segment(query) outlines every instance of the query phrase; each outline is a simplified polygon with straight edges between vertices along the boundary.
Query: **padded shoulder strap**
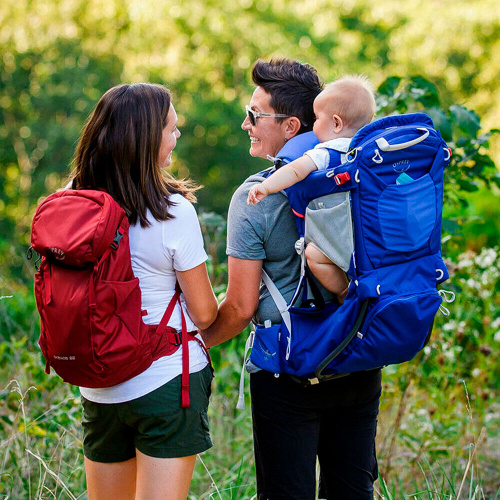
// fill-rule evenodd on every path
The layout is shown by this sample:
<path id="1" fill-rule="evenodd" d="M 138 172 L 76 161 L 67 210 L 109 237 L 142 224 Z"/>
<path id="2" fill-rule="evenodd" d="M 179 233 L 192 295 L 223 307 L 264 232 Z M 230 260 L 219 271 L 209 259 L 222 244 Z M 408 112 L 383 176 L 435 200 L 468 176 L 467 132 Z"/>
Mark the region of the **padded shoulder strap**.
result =
<path id="1" fill-rule="evenodd" d="M 294 137 L 285 144 L 276 157 L 287 163 L 288 163 L 302 156 L 304 152 L 314 148 L 319 142 L 313 132 L 307 132 Z"/>
<path id="2" fill-rule="evenodd" d="M 334 168 L 342 165 L 342 155 L 346 155 L 346 152 L 331 148 L 328 148 L 329 157 L 330 157 L 328 168 Z"/>

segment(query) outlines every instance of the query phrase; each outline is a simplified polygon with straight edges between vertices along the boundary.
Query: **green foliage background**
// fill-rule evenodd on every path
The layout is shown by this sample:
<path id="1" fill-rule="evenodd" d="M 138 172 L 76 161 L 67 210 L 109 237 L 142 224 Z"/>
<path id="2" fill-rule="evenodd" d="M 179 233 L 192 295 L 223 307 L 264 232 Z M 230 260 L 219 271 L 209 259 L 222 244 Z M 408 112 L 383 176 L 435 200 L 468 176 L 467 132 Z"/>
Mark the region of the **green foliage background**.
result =
<path id="1" fill-rule="evenodd" d="M 224 218 L 232 192 L 245 177 L 267 163 L 248 156 L 249 139 L 240 127 L 252 90 L 250 70 L 257 57 L 288 56 L 313 64 L 326 82 L 346 73 L 363 72 L 376 84 L 379 115 L 426 110 L 455 154 L 446 173 L 443 250 L 453 276 L 449 286 L 458 296 L 449 318 L 438 317 L 431 344 L 412 363 L 386 368 L 378 444 L 380 463 L 386 482 L 379 487 L 380 497 L 401 499 L 406 494 L 457 495 L 463 477 L 471 499 L 480 490 L 485 498 L 498 498 L 498 479 L 494 465 L 498 457 L 498 366 L 495 362 L 500 338 L 498 239 L 500 232 L 500 211 L 498 183 L 500 104 L 500 16 L 497 0 L 417 0 L 404 4 L 397 0 L 374 2 L 367 0 L 3 0 L 0 9 L 0 497 L 23 498 L 71 498 L 61 483 L 82 498 L 84 489 L 79 422 L 79 391 L 62 384 L 56 376 L 46 377 L 36 343 L 39 327 L 31 288 L 33 271 L 24 258 L 33 211 L 39 199 L 63 185 L 79 132 L 98 98 L 117 83 L 146 81 L 163 83 L 172 90 L 182 136 L 174 153 L 173 174 L 202 183 L 198 207 L 210 257 L 209 272 L 220 299 L 225 293 Z M 216 447 L 203 457 L 206 466 L 196 469 L 190 498 L 251 498 L 255 491 L 249 412 L 234 412 L 235 395 L 244 334 L 214 352 L 217 373 L 211 413 Z"/>
<path id="2" fill-rule="evenodd" d="M 0 235 L 9 240 L 14 231 L 17 241 L 25 241 L 32 210 L 38 199 L 62 184 L 82 123 L 102 93 L 119 82 L 153 81 L 166 84 L 173 91 L 183 134 L 176 151 L 175 174 L 190 176 L 207 187 L 200 194 L 200 207 L 224 213 L 233 188 L 260 165 L 247 154 L 248 138 L 240 129 L 244 107 L 251 95 L 250 67 L 258 57 L 291 56 L 314 64 L 326 82 L 348 72 L 364 72 L 378 85 L 390 75 L 407 76 L 422 75 L 436 84 L 444 106 L 459 104 L 475 110 L 482 118 L 486 130 L 495 127 L 500 112 L 500 22 L 496 0 L 414 1 L 403 7 L 398 0 L 386 0 L 375 6 L 371 1 L 310 0 L 293 2 L 282 0 L 142 0 L 138 2 L 130 0 L 6 0 L 0 4 L 0 196 Z M 495 138 L 494 157 L 500 154 L 499 141 Z"/>

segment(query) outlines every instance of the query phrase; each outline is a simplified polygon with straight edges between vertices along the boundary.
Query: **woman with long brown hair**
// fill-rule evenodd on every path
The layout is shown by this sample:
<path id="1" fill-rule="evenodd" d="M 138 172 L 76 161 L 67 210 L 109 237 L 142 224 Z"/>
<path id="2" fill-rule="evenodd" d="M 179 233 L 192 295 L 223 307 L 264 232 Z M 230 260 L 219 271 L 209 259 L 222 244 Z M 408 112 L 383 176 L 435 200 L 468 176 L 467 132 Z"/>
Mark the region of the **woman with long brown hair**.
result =
<path id="1" fill-rule="evenodd" d="M 103 95 L 85 126 L 76 151 L 72 189 L 105 189 L 126 211 L 130 224 L 129 236 L 132 266 L 135 275 L 140 281 L 145 323 L 151 325 L 159 323 L 178 283 L 182 291 L 181 299 L 189 332 L 205 328 L 216 318 L 217 304 L 207 274 L 205 263 L 206 259 L 200 227 L 193 206 L 195 188 L 191 183 L 174 179 L 164 171 L 171 163 L 173 150 L 180 135 L 177 125 L 177 116 L 168 90 L 160 85 L 144 84 L 115 86 Z M 202 345 L 197 342 L 189 342 L 189 377 L 190 407 L 181 407 L 182 349 L 156 360 L 142 373 L 116 386 L 99 389 L 81 387 L 83 414 L 85 467 L 89 500 L 133 499 L 186 499 L 197 454 L 211 447 L 207 417 L 207 411 L 212 375 L 210 364 Z M 170 327 L 181 330 L 181 311 L 178 303 L 169 322 Z"/>

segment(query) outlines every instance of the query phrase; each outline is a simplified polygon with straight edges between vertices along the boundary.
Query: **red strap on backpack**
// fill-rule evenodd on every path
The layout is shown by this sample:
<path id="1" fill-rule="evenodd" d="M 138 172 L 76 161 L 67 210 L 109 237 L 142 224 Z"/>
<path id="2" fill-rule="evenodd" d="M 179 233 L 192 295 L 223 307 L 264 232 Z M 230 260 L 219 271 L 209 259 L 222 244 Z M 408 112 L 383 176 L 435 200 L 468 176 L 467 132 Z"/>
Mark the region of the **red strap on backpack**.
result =
<path id="1" fill-rule="evenodd" d="M 45 304 L 48 305 L 51 303 L 52 299 L 51 278 L 51 266 L 50 262 L 46 261 L 45 263 L 46 267 L 46 271 L 45 290 L 44 288 L 45 296 Z"/>
<path id="2" fill-rule="evenodd" d="M 181 405 L 182 409 L 190 406 L 189 386 L 189 353 L 188 338 L 186 322 L 180 298 L 180 288 L 177 282 L 176 284 L 176 292 L 178 295 L 178 300 L 181 312 L 182 336 L 182 374 Z"/>
<path id="3" fill-rule="evenodd" d="M 211 361 L 205 346 L 193 335 L 189 332 L 187 332 L 187 326 L 185 317 L 180 298 L 181 290 L 177 281 L 174 294 L 168 305 L 160 323 L 157 328 L 156 332 L 159 336 L 163 334 L 172 315 L 177 302 L 179 304 L 181 315 L 181 338 L 182 360 L 181 391 L 181 407 L 185 408 L 190 406 L 189 386 L 189 349 L 188 342 L 191 340 L 195 340 L 199 342 L 208 356 L 209 362 L 211 365 Z"/>

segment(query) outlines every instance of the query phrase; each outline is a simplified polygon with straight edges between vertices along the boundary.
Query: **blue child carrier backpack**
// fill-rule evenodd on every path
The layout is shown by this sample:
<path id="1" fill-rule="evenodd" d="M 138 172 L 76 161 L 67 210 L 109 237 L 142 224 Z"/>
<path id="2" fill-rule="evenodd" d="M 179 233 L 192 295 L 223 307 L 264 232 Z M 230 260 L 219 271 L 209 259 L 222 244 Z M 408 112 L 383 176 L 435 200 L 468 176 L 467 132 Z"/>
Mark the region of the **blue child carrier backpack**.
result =
<path id="1" fill-rule="evenodd" d="M 443 291 L 438 292 L 437 286 L 449 277 L 441 255 L 441 229 L 443 194 L 443 173 L 450 160 L 451 152 L 428 116 L 422 113 L 384 117 L 360 129 L 353 138 L 344 164 L 340 164 L 338 151 L 330 151 L 331 162 L 328 169 L 311 173 L 307 178 L 286 190 L 291 207 L 295 215 L 300 239 L 295 247 L 302 258 L 301 277 L 293 298 L 287 304 L 269 277 L 263 272 L 263 280 L 282 315 L 282 324 L 257 325 L 250 360 L 258 367 L 277 374 L 284 373 L 297 377 L 308 383 L 314 383 L 353 372 L 373 369 L 410 360 L 424 347 L 431 332 L 435 315 L 441 306 Z M 337 301 L 325 302 L 308 271 L 303 250 L 308 211 L 320 207 L 333 222 L 338 205 L 328 208 L 329 197 L 348 192 L 343 202 L 352 213 L 354 249 L 348 260 L 350 283 L 347 296 L 340 307 Z M 294 141 L 294 151 L 281 150 L 286 162 L 296 158 L 317 141 L 311 133 L 300 135 L 301 143 Z M 334 228 L 335 234 L 344 235 L 341 228 Z"/>

